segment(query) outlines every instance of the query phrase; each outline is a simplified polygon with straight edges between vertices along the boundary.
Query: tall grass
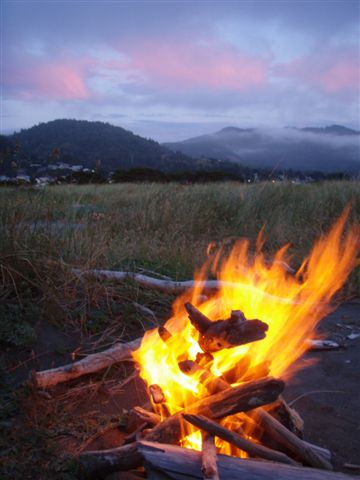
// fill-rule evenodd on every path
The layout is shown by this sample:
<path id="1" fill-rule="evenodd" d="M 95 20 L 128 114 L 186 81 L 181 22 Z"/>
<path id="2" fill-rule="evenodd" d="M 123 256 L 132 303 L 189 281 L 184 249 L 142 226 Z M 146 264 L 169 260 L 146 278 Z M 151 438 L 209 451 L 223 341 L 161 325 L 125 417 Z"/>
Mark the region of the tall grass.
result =
<path id="1" fill-rule="evenodd" d="M 348 203 L 352 203 L 352 218 L 360 219 L 360 191 L 358 182 L 330 182 L 308 185 L 266 183 L 249 185 L 227 183 L 202 185 L 158 184 L 120 184 L 97 186 L 66 186 L 50 187 L 43 190 L 4 188 L 0 190 L 0 233 L 1 299 L 16 296 L 21 304 L 24 290 L 28 292 L 26 298 L 39 294 L 43 303 L 56 312 L 77 314 L 87 308 L 87 303 L 103 295 L 102 285 L 80 284 L 66 267 L 121 269 L 144 269 L 182 279 L 192 277 L 193 271 L 203 263 L 206 257 L 206 247 L 211 242 L 220 242 L 228 238 L 247 237 L 254 241 L 262 226 L 267 240 L 265 247 L 269 255 L 286 243 L 291 243 L 290 251 L 295 268 L 309 251 L 315 239 L 326 232 Z M 356 274 L 351 281 L 353 290 L 358 288 Z M 79 302 L 79 288 L 82 298 Z"/>

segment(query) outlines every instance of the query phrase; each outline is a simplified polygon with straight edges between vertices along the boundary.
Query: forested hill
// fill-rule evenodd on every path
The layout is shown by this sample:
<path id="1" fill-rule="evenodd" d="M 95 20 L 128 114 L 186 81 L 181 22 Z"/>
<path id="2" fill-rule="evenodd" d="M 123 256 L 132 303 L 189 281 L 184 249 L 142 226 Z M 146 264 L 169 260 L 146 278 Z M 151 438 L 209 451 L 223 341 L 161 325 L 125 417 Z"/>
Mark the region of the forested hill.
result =
<path id="1" fill-rule="evenodd" d="M 7 138 L 20 150 L 23 161 L 47 163 L 54 161 L 59 161 L 71 164 L 79 164 L 89 168 L 99 167 L 105 170 L 112 170 L 122 168 L 149 167 L 167 171 L 188 169 L 194 165 L 194 161 L 183 154 L 174 152 L 154 141 L 140 137 L 120 127 L 101 122 L 62 119 L 40 124 L 13 134 Z"/>

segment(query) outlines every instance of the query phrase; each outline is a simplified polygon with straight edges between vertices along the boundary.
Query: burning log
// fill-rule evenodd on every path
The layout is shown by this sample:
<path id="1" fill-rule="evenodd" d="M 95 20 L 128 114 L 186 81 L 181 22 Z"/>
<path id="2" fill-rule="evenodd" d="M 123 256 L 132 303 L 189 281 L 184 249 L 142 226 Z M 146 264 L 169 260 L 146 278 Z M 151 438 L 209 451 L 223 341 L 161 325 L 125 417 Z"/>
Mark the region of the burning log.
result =
<path id="1" fill-rule="evenodd" d="M 237 447 L 251 455 L 276 462 L 285 463 L 291 465 L 297 465 L 299 464 L 283 453 L 263 446 L 246 439 L 211 420 L 201 415 L 195 415 L 183 414 L 184 419 L 200 429 L 205 431 L 214 436 L 216 436 L 229 443 Z"/>
<path id="2" fill-rule="evenodd" d="M 165 342 L 171 338 L 172 336 L 170 332 L 163 326 L 159 326 L 158 329 L 158 333 L 161 339 Z"/>
<path id="3" fill-rule="evenodd" d="M 251 359 L 250 355 L 245 355 L 241 360 L 237 362 L 234 366 L 225 372 L 223 374 L 224 379 L 230 384 L 234 383 L 238 381 L 244 377 L 247 372 L 249 368 L 251 363 Z M 263 376 L 267 376 L 268 372 L 264 375 L 260 375 Z"/>
<path id="4" fill-rule="evenodd" d="M 259 380 L 242 384 L 234 388 L 229 388 L 213 395 L 202 399 L 192 405 L 188 408 L 177 413 L 167 418 L 161 423 L 154 428 L 146 438 L 148 440 L 164 443 L 174 443 L 180 438 L 181 432 L 182 413 L 186 413 L 201 414 L 213 419 L 219 419 L 233 414 L 250 410 L 265 404 L 270 403 L 277 399 L 284 387 L 284 382 L 270 377 Z"/>
<path id="5" fill-rule="evenodd" d="M 212 321 L 203 314 L 190 303 L 186 303 L 185 307 L 189 315 L 189 318 L 192 324 L 200 333 L 198 342 L 203 351 L 208 352 L 214 352 L 219 350 L 249 343 L 265 338 L 268 325 L 260 320 L 247 320 L 241 311 L 232 311 L 229 319 L 223 320 Z"/>
<path id="6" fill-rule="evenodd" d="M 179 362 L 178 366 L 182 372 L 189 375 L 199 374 L 199 380 L 205 387 L 210 394 L 214 394 L 229 388 L 230 385 L 220 377 L 215 376 L 208 370 L 202 367 L 195 362 L 191 360 L 184 360 L 186 361 Z"/>
<path id="7" fill-rule="evenodd" d="M 220 480 L 219 477 L 217 465 L 217 456 L 216 449 L 214 441 L 214 437 L 206 432 L 202 432 L 202 465 L 201 470 L 203 474 L 203 479 L 214 480 Z"/>
<path id="8" fill-rule="evenodd" d="M 141 343 L 141 339 L 139 338 L 127 343 L 117 343 L 105 351 L 88 355 L 81 360 L 64 366 L 38 372 L 32 372 L 28 382 L 38 388 L 47 388 L 55 385 L 64 382 L 77 378 L 81 376 L 99 371 L 121 361 L 132 358 L 132 352 L 138 349 Z"/>
<path id="9" fill-rule="evenodd" d="M 219 455 L 217 462 L 218 469 L 221 480 L 330 480 L 356 480 L 358 477 L 336 472 L 331 472 L 305 467 L 297 467 L 284 464 L 245 459 L 223 455 Z M 201 480 L 203 477 L 201 470 L 201 453 L 191 450 L 172 445 L 161 445 L 146 441 L 142 441 L 138 443 L 138 448 L 144 459 L 145 468 L 146 472 L 152 480 L 160 480 L 166 478 L 178 479 L 183 478 L 190 478 L 194 480 Z"/>
<path id="10" fill-rule="evenodd" d="M 214 357 L 208 352 L 198 352 L 196 355 L 196 363 L 197 363 L 201 366 L 205 366 L 210 363 L 214 360 Z"/>
<path id="11" fill-rule="evenodd" d="M 154 384 L 149 386 L 149 391 L 153 401 L 156 404 L 164 403 L 165 401 L 165 396 L 160 386 L 156 384 Z"/>
<path id="12" fill-rule="evenodd" d="M 258 409 L 249 415 L 251 415 L 271 437 L 281 445 L 291 452 L 304 463 L 314 467 L 329 470 L 333 470 L 331 463 L 314 451 L 314 449 L 308 444 L 304 442 L 263 409 Z"/>

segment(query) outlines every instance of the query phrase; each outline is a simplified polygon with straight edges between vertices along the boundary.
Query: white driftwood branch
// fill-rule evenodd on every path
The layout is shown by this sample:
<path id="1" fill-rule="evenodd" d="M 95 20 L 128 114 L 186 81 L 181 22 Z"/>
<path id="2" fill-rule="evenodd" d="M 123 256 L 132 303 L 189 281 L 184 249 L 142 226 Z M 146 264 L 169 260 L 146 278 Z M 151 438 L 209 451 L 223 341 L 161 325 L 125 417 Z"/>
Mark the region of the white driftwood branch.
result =
<path id="1" fill-rule="evenodd" d="M 38 372 L 31 372 L 30 384 L 43 389 L 77 378 L 81 376 L 99 371 L 121 361 L 131 358 L 131 353 L 139 348 L 142 339 L 138 338 L 128 343 L 116 343 L 110 348 L 101 352 L 91 354 L 76 362 L 55 368 Z M 305 340 L 310 350 L 328 350 L 340 348 L 338 344 L 330 347 L 330 345 L 336 342 L 313 340 Z M 321 349 L 321 342 L 327 345 Z"/>
<path id="2" fill-rule="evenodd" d="M 88 355 L 79 361 L 55 368 L 38 372 L 32 372 L 30 382 L 38 388 L 47 388 L 66 381 L 74 379 L 87 374 L 96 372 L 128 358 L 132 358 L 131 352 L 138 349 L 141 343 L 141 338 L 139 338 L 127 343 L 119 343 L 115 344 L 110 348 L 104 351 Z"/>
<path id="3" fill-rule="evenodd" d="M 316 351 L 333 350 L 337 350 L 343 347 L 339 343 L 329 340 L 320 340 L 308 339 L 305 341 L 310 351 L 311 350 Z"/>
<path id="4" fill-rule="evenodd" d="M 144 287 L 161 291 L 170 294 L 179 294 L 196 286 L 204 290 L 217 290 L 224 287 L 231 288 L 239 288 L 253 294 L 257 292 L 261 295 L 275 302 L 280 303 L 293 304 L 294 302 L 286 298 L 276 296 L 269 294 L 254 286 L 226 281 L 211 280 L 197 281 L 192 280 L 180 281 L 153 278 L 145 275 L 124 271 L 98 270 L 95 269 L 89 270 L 71 269 L 73 273 L 79 276 L 86 276 L 104 280 L 117 280 L 115 281 L 131 280 Z"/>

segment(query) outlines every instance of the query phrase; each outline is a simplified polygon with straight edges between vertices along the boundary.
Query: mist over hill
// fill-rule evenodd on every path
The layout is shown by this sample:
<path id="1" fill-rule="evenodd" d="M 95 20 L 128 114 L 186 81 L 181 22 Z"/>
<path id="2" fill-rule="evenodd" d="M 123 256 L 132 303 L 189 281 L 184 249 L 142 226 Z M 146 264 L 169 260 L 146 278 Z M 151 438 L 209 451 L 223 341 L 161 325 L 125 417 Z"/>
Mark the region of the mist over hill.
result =
<path id="1" fill-rule="evenodd" d="M 161 145 L 156 141 L 143 138 L 124 129 L 107 123 L 73 120 L 55 120 L 34 126 L 8 136 L 0 136 L 0 174 L 16 175 L 18 172 L 33 175 L 49 173 L 56 176 L 65 165 L 106 172 L 139 168 L 152 169 L 164 172 L 224 172 L 238 175 L 247 178 L 256 172 L 261 173 L 260 178 L 266 178 L 271 171 L 279 172 L 290 169 L 294 172 L 305 172 L 318 171 L 326 173 L 339 172 L 356 173 L 360 171 L 360 132 L 335 125 L 322 128 L 245 129 L 229 126 L 213 134 L 203 135 L 180 142 Z"/>
<path id="2" fill-rule="evenodd" d="M 188 139 L 181 142 L 163 144 L 174 151 L 180 152 L 193 157 L 211 157 L 238 163 L 251 168 L 270 168 L 303 170 L 310 171 L 314 170 L 326 172 L 343 171 L 355 172 L 360 170 L 360 132 L 338 125 L 321 128 L 306 127 L 301 129 L 293 128 L 267 128 L 245 129 L 229 126 L 217 132 Z"/>

